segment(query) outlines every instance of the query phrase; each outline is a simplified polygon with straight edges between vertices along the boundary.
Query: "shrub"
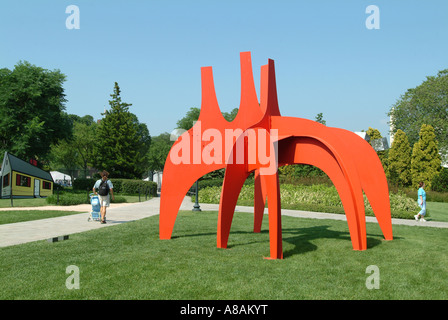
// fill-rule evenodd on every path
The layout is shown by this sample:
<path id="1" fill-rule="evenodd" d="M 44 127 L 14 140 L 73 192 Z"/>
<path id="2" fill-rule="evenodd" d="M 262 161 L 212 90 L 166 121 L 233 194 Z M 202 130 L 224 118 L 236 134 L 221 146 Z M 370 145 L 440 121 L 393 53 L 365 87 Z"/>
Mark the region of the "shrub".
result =
<path id="1" fill-rule="evenodd" d="M 442 170 L 435 176 L 434 177 L 431 184 L 431 190 L 438 192 L 448 192 L 448 168 L 442 168 Z"/>
<path id="2" fill-rule="evenodd" d="M 144 194 L 147 192 L 152 196 L 157 196 L 157 183 L 150 181 L 137 180 L 127 179 L 110 179 L 113 184 L 114 195 L 120 193 L 131 194 L 135 194 L 139 193 Z M 84 191 L 92 189 L 97 179 L 76 179 L 73 184 L 73 190 L 80 191 Z"/>
<path id="3" fill-rule="evenodd" d="M 318 185 L 307 186 L 284 184 L 280 188 L 280 193 L 282 208 L 323 212 L 345 213 L 338 193 L 335 187 L 322 184 Z M 390 198 L 392 217 L 412 219 L 415 214 L 420 210 L 416 200 L 408 197 L 402 192 L 397 194 L 391 193 Z M 200 189 L 199 196 L 200 202 L 207 203 L 220 203 L 221 187 L 214 186 Z M 253 185 L 244 185 L 241 190 L 238 200 L 238 205 L 253 205 L 254 193 Z M 364 204 L 367 215 L 373 216 L 373 211 L 366 196 L 364 194 Z"/>
<path id="4" fill-rule="evenodd" d="M 135 180 L 129 179 L 111 179 L 114 186 L 114 191 L 118 193 L 131 194 L 135 194 L 139 193 L 144 194 L 147 192 L 152 196 L 157 196 L 157 183 L 152 181 Z"/>
<path id="5" fill-rule="evenodd" d="M 73 181 L 73 190 L 83 190 L 81 191 L 91 190 L 93 187 L 96 181 L 96 179 L 88 178 L 78 178 Z"/>
<path id="6" fill-rule="evenodd" d="M 66 206 L 84 204 L 90 204 L 90 199 L 85 192 L 62 192 L 58 194 L 54 194 L 46 198 L 46 202 L 49 204 L 54 205 Z M 123 203 L 127 202 L 125 197 L 114 195 L 114 201 L 111 200 L 112 203 Z M 57 200 L 59 196 L 59 201 Z"/>

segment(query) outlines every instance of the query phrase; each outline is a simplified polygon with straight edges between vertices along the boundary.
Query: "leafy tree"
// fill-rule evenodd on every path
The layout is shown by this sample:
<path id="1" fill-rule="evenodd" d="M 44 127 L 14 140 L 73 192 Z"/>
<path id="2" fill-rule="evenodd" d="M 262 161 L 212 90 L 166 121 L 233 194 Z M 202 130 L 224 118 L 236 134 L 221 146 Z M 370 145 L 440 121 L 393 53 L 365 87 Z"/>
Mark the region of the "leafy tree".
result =
<path id="1" fill-rule="evenodd" d="M 78 161 L 79 157 L 79 151 L 75 148 L 72 140 L 62 140 L 57 144 L 52 146 L 51 151 L 49 156 L 50 162 L 50 168 L 60 171 L 64 172 L 70 176 L 72 181 L 74 181 L 74 175 L 80 166 Z"/>
<path id="2" fill-rule="evenodd" d="M 92 166 L 93 156 L 93 152 L 96 142 L 95 134 L 97 125 L 92 116 L 88 115 L 81 117 L 71 114 L 68 116 L 72 123 L 73 131 L 73 135 L 68 139 L 60 141 L 58 144 L 52 146 L 50 156 L 50 168 L 65 172 L 71 176 L 73 181 L 75 171 L 82 167 L 84 177 L 86 177 L 88 167 Z"/>
<path id="3" fill-rule="evenodd" d="M 70 137 L 71 133 L 70 121 L 64 110 L 66 101 L 63 86 L 66 77 L 58 70 L 51 71 L 31 64 L 25 61 L 17 64 L 12 71 L 5 68 L 0 70 L 0 154 L 8 151 L 25 160 L 37 158 L 40 162 L 44 161 L 50 151 L 50 146 L 63 139 Z"/>
<path id="4" fill-rule="evenodd" d="M 430 125 L 423 124 L 419 135 L 420 139 L 414 144 L 412 153 L 411 164 L 412 185 L 415 186 L 422 180 L 430 189 L 432 180 L 441 170 L 441 158 L 439 153 L 438 144 L 435 138 L 434 128 Z"/>
<path id="5" fill-rule="evenodd" d="M 177 128 L 181 129 L 188 130 L 193 127 L 195 121 L 199 120 L 200 109 L 195 107 L 191 107 L 184 117 L 177 121 Z"/>
<path id="6" fill-rule="evenodd" d="M 228 121 L 230 122 L 234 120 L 237 115 L 239 109 L 238 108 L 234 108 L 230 113 L 226 112 L 222 112 L 223 117 Z"/>
<path id="7" fill-rule="evenodd" d="M 200 113 L 200 109 L 195 107 L 191 107 L 184 117 L 177 121 L 177 128 L 181 129 L 188 130 L 193 127 L 194 122 L 198 120 L 199 118 Z M 222 112 L 223 117 L 228 121 L 230 122 L 234 120 L 237 114 L 239 109 L 238 108 L 234 108 L 231 112 Z"/>
<path id="8" fill-rule="evenodd" d="M 448 68 L 438 72 L 437 76 L 430 76 L 420 85 L 407 91 L 392 107 L 388 114 L 391 118 L 392 131 L 395 132 L 399 129 L 405 132 L 409 139 L 411 146 L 419 140 L 419 132 L 422 124 L 427 124 L 432 126 L 441 151 L 446 155 L 448 148 Z"/>
<path id="9" fill-rule="evenodd" d="M 170 140 L 170 133 L 163 133 L 158 136 L 152 138 L 151 145 L 149 151 L 149 171 L 163 171 L 164 165 L 170 149 L 174 142 Z"/>
<path id="10" fill-rule="evenodd" d="M 411 148 L 408 139 L 406 135 L 403 131 L 399 129 L 396 133 L 388 156 L 388 167 L 387 174 L 390 181 L 399 185 L 400 186 L 406 186 L 410 184 L 411 180 L 410 170 L 411 158 Z"/>
<path id="11" fill-rule="evenodd" d="M 94 159 L 94 147 L 97 142 L 96 135 L 97 124 L 94 120 L 92 116 L 87 115 L 74 121 L 73 126 L 73 147 L 77 150 L 78 156 L 77 161 L 78 165 L 84 170 L 83 176 L 86 177 L 87 175 L 88 166 L 92 166 Z"/>
<path id="12" fill-rule="evenodd" d="M 318 113 L 315 119 L 315 121 L 324 125 L 326 125 L 326 121 L 323 118 L 323 113 Z"/>
<path id="13" fill-rule="evenodd" d="M 104 113 L 104 117 L 99 124 L 97 129 L 94 166 L 100 170 L 106 169 L 110 174 L 117 178 L 141 178 L 148 166 L 148 151 L 150 146 L 151 138 L 148 130 L 145 124 L 139 123 L 137 117 L 129 111 L 130 104 L 121 101 L 120 93 L 120 89 L 117 82 L 115 82 L 113 94 L 111 94 L 112 99 L 108 102 L 111 108 Z"/>

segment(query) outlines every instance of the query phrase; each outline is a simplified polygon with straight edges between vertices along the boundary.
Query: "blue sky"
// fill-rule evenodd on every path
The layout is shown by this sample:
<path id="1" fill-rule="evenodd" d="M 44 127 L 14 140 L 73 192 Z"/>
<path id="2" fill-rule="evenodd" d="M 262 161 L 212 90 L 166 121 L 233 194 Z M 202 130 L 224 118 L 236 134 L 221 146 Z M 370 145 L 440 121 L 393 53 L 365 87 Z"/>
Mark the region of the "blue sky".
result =
<path id="1" fill-rule="evenodd" d="M 130 109 L 147 126 L 152 136 L 165 132 L 171 132 L 190 107 L 201 107 L 200 70 L 201 66 L 213 66 L 215 86 L 221 111 L 229 111 L 239 106 L 240 91 L 239 52 L 251 51 L 255 82 L 258 91 L 260 67 L 270 58 L 275 61 L 278 96 L 281 115 L 313 119 L 322 112 L 328 126 L 343 128 L 352 131 L 366 130 L 370 127 L 379 129 L 383 136 L 388 136 L 387 112 L 406 90 L 422 83 L 426 77 L 448 67 L 448 1 L 360 0 L 332 1 L 256 1 L 248 0 L 232 1 L 167 1 L 43 0 L 38 1 L 4 0 L 0 3 L 0 67 L 12 69 L 21 59 L 50 70 L 58 69 L 68 76 L 64 86 L 67 97 L 66 112 L 83 116 L 89 114 L 98 120 L 108 104 L 115 80 L 120 84 L 123 101 L 133 104 Z M 66 29 L 66 20 L 69 15 L 65 12 L 68 5 L 77 5 L 80 12 L 80 29 Z M 379 8 L 380 29 L 367 30 L 365 21 L 371 15 L 365 12 L 368 5 L 375 5 Z"/>

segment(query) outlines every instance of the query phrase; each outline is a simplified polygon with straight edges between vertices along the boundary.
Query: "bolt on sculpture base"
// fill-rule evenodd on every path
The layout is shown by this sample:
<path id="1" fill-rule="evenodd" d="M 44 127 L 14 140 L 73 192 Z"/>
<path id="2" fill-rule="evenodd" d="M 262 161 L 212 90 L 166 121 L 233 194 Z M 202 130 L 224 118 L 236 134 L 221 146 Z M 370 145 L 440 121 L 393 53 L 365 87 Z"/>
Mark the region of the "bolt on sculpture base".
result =
<path id="1" fill-rule="evenodd" d="M 261 67 L 260 104 L 256 93 L 253 77 L 250 52 L 241 52 L 240 56 L 241 62 L 241 97 L 239 110 L 235 119 L 231 122 L 226 121 L 221 114 L 216 97 L 211 67 L 201 67 L 202 101 L 199 119 L 191 129 L 183 133 L 173 145 L 167 158 L 164 169 L 164 180 L 162 185 L 159 224 L 159 239 L 170 239 L 181 203 L 192 184 L 205 174 L 222 168 L 226 169 L 220 198 L 217 235 L 217 247 L 226 249 L 237 199 L 245 181 L 251 172 L 255 173 L 254 188 L 254 232 L 260 232 L 266 200 L 268 199 L 270 250 L 270 259 L 282 259 L 281 201 L 277 167 L 289 164 L 306 164 L 316 166 L 325 172 L 336 187 L 345 211 L 352 244 L 354 250 L 367 250 L 365 213 L 363 191 L 367 197 L 386 240 L 393 240 L 388 185 L 381 163 L 375 151 L 366 141 L 350 131 L 328 127 L 311 120 L 281 116 L 278 105 L 275 76 L 274 61 L 269 59 L 268 64 Z"/>

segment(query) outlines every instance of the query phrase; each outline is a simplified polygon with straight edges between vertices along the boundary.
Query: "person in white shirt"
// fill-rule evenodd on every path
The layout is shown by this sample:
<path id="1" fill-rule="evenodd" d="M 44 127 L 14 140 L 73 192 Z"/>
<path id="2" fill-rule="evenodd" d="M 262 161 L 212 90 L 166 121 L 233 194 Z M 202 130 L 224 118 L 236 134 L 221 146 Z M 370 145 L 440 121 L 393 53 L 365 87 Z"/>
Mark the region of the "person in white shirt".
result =
<path id="1" fill-rule="evenodd" d="M 112 200 L 115 200 L 113 192 L 113 186 L 112 182 L 108 179 L 109 173 L 104 170 L 101 174 L 101 179 L 97 180 L 93 188 L 94 194 L 97 194 L 100 202 L 101 210 L 100 208 L 101 218 L 101 223 L 106 223 L 106 210 L 110 205 L 110 195 L 112 195 Z M 96 192 L 97 188 L 99 193 Z"/>

